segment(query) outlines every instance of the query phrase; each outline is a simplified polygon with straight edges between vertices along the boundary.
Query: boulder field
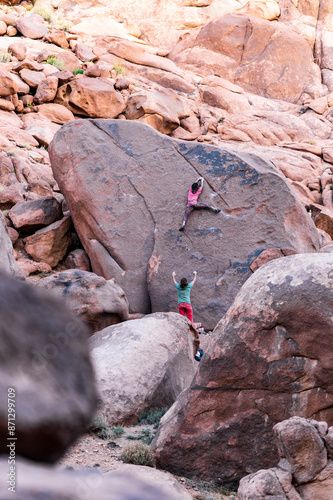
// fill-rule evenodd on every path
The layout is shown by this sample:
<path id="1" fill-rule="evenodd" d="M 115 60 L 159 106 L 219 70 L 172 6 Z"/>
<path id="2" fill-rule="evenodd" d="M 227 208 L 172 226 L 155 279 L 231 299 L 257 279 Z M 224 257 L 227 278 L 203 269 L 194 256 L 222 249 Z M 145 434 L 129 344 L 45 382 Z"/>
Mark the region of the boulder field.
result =
<path id="1" fill-rule="evenodd" d="M 205 144 L 190 143 L 169 138 L 142 123 L 114 120 L 77 120 L 63 126 L 50 145 L 49 153 L 55 178 L 66 199 L 79 237 L 90 259 L 93 271 L 107 279 L 114 278 L 125 292 L 132 312 L 144 313 L 176 310 L 176 292 L 172 284 L 171 273 L 174 269 L 179 277 L 191 277 L 194 270 L 198 270 L 198 282 L 192 292 L 196 320 L 212 329 L 227 310 L 240 287 L 252 274 L 250 266 L 259 254 L 269 248 L 283 248 L 295 252 L 313 252 L 319 249 L 319 238 L 315 225 L 288 185 L 283 175 L 272 163 L 252 154 L 239 153 Z M 200 175 L 206 180 L 199 200 L 222 209 L 219 215 L 207 210 L 194 211 L 190 216 L 184 232 L 179 231 L 186 206 L 188 189 Z"/>
<path id="2" fill-rule="evenodd" d="M 190 387 L 179 396 L 176 402 L 164 416 L 152 444 L 158 466 L 171 472 L 185 475 L 217 480 L 234 488 L 242 477 L 261 468 L 275 466 L 278 462 L 278 451 L 273 439 L 273 425 L 294 415 L 326 421 L 330 426 L 333 422 L 332 352 L 333 346 L 333 329 L 331 312 L 333 304 L 331 255 L 317 254 L 295 255 L 274 260 L 257 270 L 242 287 L 234 302 L 214 331 L 215 341 L 209 345 Z"/>

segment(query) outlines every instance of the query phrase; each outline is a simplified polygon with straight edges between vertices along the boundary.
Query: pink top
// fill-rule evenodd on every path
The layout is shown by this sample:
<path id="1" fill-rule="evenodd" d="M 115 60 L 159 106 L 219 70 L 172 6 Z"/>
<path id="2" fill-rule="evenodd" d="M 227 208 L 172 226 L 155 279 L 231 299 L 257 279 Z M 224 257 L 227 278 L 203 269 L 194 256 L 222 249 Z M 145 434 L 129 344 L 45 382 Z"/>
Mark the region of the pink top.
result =
<path id="1" fill-rule="evenodd" d="M 192 205 L 196 204 L 199 196 L 202 190 L 202 185 L 195 194 L 192 192 L 192 188 L 189 189 L 188 196 L 188 201 L 187 205 Z"/>

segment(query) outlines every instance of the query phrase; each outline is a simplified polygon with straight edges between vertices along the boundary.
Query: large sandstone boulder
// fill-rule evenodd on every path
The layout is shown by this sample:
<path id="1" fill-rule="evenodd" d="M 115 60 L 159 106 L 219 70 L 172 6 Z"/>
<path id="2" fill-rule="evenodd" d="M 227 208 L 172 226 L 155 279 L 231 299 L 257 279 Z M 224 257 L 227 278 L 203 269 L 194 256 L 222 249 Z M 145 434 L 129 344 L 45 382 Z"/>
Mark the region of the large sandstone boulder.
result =
<path id="1" fill-rule="evenodd" d="M 251 274 L 250 265 L 261 252 L 269 248 L 289 248 L 302 252 L 311 252 L 319 249 L 319 239 L 314 223 L 290 190 L 282 174 L 271 164 L 256 156 L 242 153 L 237 155 L 231 151 L 208 145 L 178 141 L 158 133 L 149 126 L 132 121 L 92 120 L 77 120 L 63 126 L 51 144 L 49 150 L 54 175 L 67 201 L 79 237 L 90 259 L 93 271 L 107 279 L 114 278 L 125 292 L 132 312 L 170 311 L 177 309 L 177 298 L 170 274 L 174 269 L 179 277 L 191 277 L 194 270 L 198 270 L 198 281 L 192 292 L 195 319 L 212 329 L 227 310 L 241 286 Z M 186 205 L 188 188 L 200 175 L 206 179 L 200 201 L 219 206 L 223 212 L 217 215 L 209 211 L 195 211 L 190 217 L 184 233 L 179 232 Z"/>
<path id="2" fill-rule="evenodd" d="M 317 254 L 308 255 L 295 255 L 274 260 L 263 266 L 244 284 L 227 313 L 214 330 L 215 341 L 206 351 L 190 388 L 182 393 L 163 419 L 152 445 L 156 455 L 158 467 L 180 475 L 197 476 L 208 479 L 219 478 L 227 486 L 235 487 L 240 477 L 264 467 L 275 466 L 278 461 L 278 453 L 273 438 L 273 426 L 278 422 L 295 415 L 326 420 L 328 424 L 333 424 L 333 391 L 331 382 L 333 373 L 333 330 L 331 310 L 333 305 L 331 254 Z"/>
<path id="3" fill-rule="evenodd" d="M 192 380 L 195 372 L 194 350 L 198 348 L 199 342 L 195 339 L 195 349 L 193 338 L 197 339 L 198 335 L 188 320 L 176 313 L 156 313 L 140 319 L 131 320 L 115 326 L 111 326 L 95 334 L 90 340 L 91 356 L 94 364 L 99 395 L 99 401 L 97 414 L 102 416 L 109 424 L 124 424 L 137 422 L 139 416 L 145 411 L 152 408 L 160 409 L 171 405 L 181 391 L 188 387 Z"/>
<path id="4" fill-rule="evenodd" d="M 102 277 L 89 272 L 74 269 L 54 274 L 39 281 L 38 285 L 52 292 L 66 301 L 66 305 L 76 314 L 89 325 L 92 332 L 95 332 L 114 324 L 127 320 L 128 316 L 128 302 L 122 289 L 112 280 L 106 280 Z"/>
<path id="5" fill-rule="evenodd" d="M 314 63 L 312 50 L 306 40 L 282 23 L 274 23 L 247 15 L 235 14 L 228 14 L 212 21 L 202 28 L 199 32 L 195 31 L 181 39 L 168 56 L 179 66 L 189 69 L 193 69 L 203 75 L 214 74 L 225 78 L 244 87 L 247 91 L 275 99 L 281 99 L 292 102 L 298 102 L 304 93 L 313 97 L 318 97 L 322 93 L 320 68 Z"/>
<path id="6" fill-rule="evenodd" d="M 51 462 L 59 459 L 66 449 L 88 426 L 93 416 L 96 400 L 93 371 L 90 361 L 87 343 L 88 333 L 84 325 L 57 300 L 25 283 L 13 279 L 1 274 L 0 285 L 0 330 L 1 392 L 3 396 L 0 408 L 1 453 L 8 455 L 7 441 L 8 435 L 8 409 L 7 394 L 10 387 L 11 399 L 15 400 L 16 416 L 15 423 L 15 454 L 35 460 Z"/>
<path id="7" fill-rule="evenodd" d="M 124 111 L 126 104 L 122 95 L 114 89 L 113 85 L 106 80 L 102 80 L 95 78 L 84 77 L 70 82 L 60 87 L 54 102 L 58 104 L 62 104 L 75 114 L 92 117 L 107 118 L 114 118 Z"/>
<path id="8" fill-rule="evenodd" d="M 150 480 L 140 479 L 130 472 L 114 472 L 109 475 L 99 473 L 95 471 L 83 471 L 61 470 L 17 459 L 14 471 L 10 471 L 7 458 L 0 461 L 0 473 L 6 480 L 1 483 L 0 490 L 1 500 L 34 500 L 38 499 L 57 500 L 63 499 L 80 500 L 133 500 L 181 500 L 164 488 L 157 485 L 152 485 Z M 7 479 L 12 480 L 13 484 L 7 483 Z M 11 477 L 6 476 L 11 472 Z M 14 490 L 8 489 L 14 486 Z"/>
<path id="9" fill-rule="evenodd" d="M 16 204 L 10 211 L 8 215 L 16 229 L 18 229 L 31 232 L 47 226 L 60 219 L 62 215 L 61 205 L 55 197 L 51 196 L 46 196 L 30 201 L 24 201 Z"/>
<path id="10" fill-rule="evenodd" d="M 44 22 L 43 18 L 38 15 L 32 15 L 24 17 L 23 16 L 18 18 L 15 24 L 15 26 L 20 33 L 25 37 L 33 39 L 39 39 L 44 37 L 48 32 L 48 27 Z"/>

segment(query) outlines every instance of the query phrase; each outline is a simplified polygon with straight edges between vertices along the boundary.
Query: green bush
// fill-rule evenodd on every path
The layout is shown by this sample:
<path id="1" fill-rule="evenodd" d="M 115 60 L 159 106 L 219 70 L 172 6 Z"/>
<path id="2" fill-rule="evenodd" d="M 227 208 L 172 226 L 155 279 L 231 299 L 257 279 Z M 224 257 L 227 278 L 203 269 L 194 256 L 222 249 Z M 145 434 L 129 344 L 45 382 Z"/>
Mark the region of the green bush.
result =
<path id="1" fill-rule="evenodd" d="M 155 467 L 155 459 L 154 455 L 148 446 L 141 443 L 136 443 L 128 445 L 124 448 L 120 458 L 125 463 L 129 463 L 137 465 L 142 465 L 151 467 Z"/>
<path id="2" fill-rule="evenodd" d="M 65 63 L 62 61 L 58 59 L 54 56 L 49 56 L 46 61 L 47 63 L 52 65 L 56 67 L 58 70 L 63 71 L 65 68 Z"/>
<path id="3" fill-rule="evenodd" d="M 124 430 L 123 428 L 118 426 L 114 427 L 110 427 L 103 419 L 102 417 L 97 417 L 94 421 L 90 427 L 90 431 L 96 433 L 100 439 L 106 440 L 111 439 L 115 439 L 120 437 L 124 434 Z"/>
<path id="4" fill-rule="evenodd" d="M 80 68 L 76 69 L 73 71 L 74 76 L 76 76 L 78 74 L 83 74 L 84 72 L 84 70 Z"/>
<path id="5" fill-rule="evenodd" d="M 139 418 L 139 423 L 141 424 L 145 424 L 154 425 L 154 428 L 157 428 L 162 417 L 166 412 L 169 408 L 164 408 L 160 409 L 151 409 L 146 412 L 142 413 Z"/>

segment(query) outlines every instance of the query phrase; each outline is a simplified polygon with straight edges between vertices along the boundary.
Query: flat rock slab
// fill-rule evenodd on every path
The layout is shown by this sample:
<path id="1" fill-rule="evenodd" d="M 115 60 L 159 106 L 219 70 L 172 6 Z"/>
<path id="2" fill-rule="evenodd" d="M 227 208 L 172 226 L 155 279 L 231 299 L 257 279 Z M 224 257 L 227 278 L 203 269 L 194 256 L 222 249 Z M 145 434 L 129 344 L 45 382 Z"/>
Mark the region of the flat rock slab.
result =
<path id="1" fill-rule="evenodd" d="M 191 294 L 194 310 L 194 319 L 203 323 L 206 328 L 212 329 L 227 310 L 242 285 L 251 275 L 250 265 L 261 252 L 269 248 L 289 248 L 301 252 L 312 252 L 320 248 L 317 231 L 310 217 L 298 201 L 278 169 L 260 157 L 207 145 L 176 140 L 159 133 L 147 125 L 132 121 L 88 119 L 67 123 L 57 133 L 49 148 L 52 167 L 59 186 L 67 201 L 79 237 L 91 261 L 93 271 L 108 279 L 113 277 L 125 292 L 130 304 L 130 311 L 144 313 L 177 310 L 176 294 L 170 274 L 174 269 L 179 277 L 191 278 L 194 270 L 198 270 L 198 280 Z M 199 201 L 219 207 L 222 211 L 219 215 L 206 210 L 192 212 L 184 233 L 179 232 L 186 206 L 188 189 L 200 174 L 206 181 Z"/>

